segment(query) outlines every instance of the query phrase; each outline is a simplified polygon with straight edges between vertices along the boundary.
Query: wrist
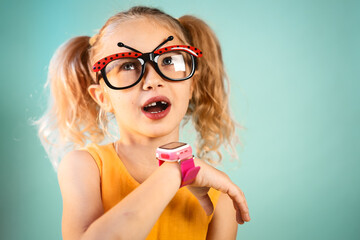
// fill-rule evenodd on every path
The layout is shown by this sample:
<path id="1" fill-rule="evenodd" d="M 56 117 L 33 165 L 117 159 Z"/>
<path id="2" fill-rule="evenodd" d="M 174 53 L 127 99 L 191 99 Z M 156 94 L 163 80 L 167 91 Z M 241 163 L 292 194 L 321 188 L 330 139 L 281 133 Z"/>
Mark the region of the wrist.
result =
<path id="1" fill-rule="evenodd" d="M 178 163 L 177 169 L 180 169 L 181 177 L 181 183 L 180 188 L 184 186 L 188 185 L 195 181 L 195 179 L 200 169 L 200 166 L 195 166 L 192 153 L 192 149 L 190 145 L 185 143 L 177 142 L 172 142 L 161 146 L 157 148 L 156 153 L 156 157 L 158 160 L 160 166 L 165 163 Z"/>
<path id="2" fill-rule="evenodd" d="M 180 165 L 176 162 L 165 162 L 159 167 L 165 169 L 165 173 L 166 171 L 169 175 L 169 177 L 174 177 L 174 180 L 175 178 L 177 182 L 180 189 L 180 187 L 182 178 L 181 174 L 181 170 Z M 167 177 L 166 179 L 168 179 Z"/>

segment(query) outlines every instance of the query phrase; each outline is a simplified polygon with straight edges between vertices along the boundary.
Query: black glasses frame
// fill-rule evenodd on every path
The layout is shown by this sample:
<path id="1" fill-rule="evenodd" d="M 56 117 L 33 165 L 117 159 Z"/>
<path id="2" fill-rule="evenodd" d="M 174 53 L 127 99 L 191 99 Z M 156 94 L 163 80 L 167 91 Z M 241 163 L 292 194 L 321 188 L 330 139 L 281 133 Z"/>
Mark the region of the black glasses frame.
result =
<path id="1" fill-rule="evenodd" d="M 185 45 L 175 45 L 166 47 L 159 49 L 162 46 L 167 42 L 173 40 L 173 36 L 170 36 L 152 51 L 153 52 L 143 53 L 120 42 L 118 44 L 119 47 L 124 47 L 134 52 L 124 52 L 111 55 L 104 58 L 96 62 L 93 66 L 93 71 L 96 72 L 96 77 L 97 83 L 100 79 L 98 75 L 99 70 L 102 77 L 109 88 L 116 90 L 121 90 L 130 88 L 134 86 L 140 82 L 145 72 L 145 67 L 147 62 L 150 62 L 153 66 L 156 72 L 162 77 L 168 80 L 173 81 L 182 81 L 186 80 L 190 78 L 194 75 L 197 65 L 196 57 L 202 57 L 202 52 L 198 49 L 194 47 Z M 135 58 L 139 60 L 142 66 L 141 73 L 138 80 L 132 84 L 128 86 L 124 87 L 117 87 L 113 86 L 107 78 L 106 73 L 106 66 L 111 62 L 121 58 Z M 184 51 L 189 53 L 191 57 L 192 64 L 192 68 L 190 73 L 187 77 L 180 79 L 173 79 L 166 76 L 159 69 L 157 61 L 159 56 L 167 52 L 171 52 L 172 51 Z"/>

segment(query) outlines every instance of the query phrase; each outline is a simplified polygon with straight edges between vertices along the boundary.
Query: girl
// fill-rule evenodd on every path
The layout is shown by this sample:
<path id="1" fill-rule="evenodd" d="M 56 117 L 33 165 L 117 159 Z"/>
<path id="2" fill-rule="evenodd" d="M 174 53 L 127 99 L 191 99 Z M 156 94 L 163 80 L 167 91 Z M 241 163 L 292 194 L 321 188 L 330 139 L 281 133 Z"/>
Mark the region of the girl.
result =
<path id="1" fill-rule="evenodd" d="M 221 158 L 218 148 L 225 143 L 231 144 L 235 125 L 229 115 L 227 99 L 223 80 L 225 75 L 219 43 L 211 29 L 201 20 L 191 16 L 186 16 L 176 19 L 156 9 L 145 7 L 135 7 L 119 13 L 110 18 L 94 37 L 75 37 L 58 49 L 49 66 L 49 78 L 53 99 L 49 110 L 40 121 L 39 133 L 47 152 L 58 151 L 61 146 L 77 148 L 64 156 L 58 167 L 54 159 L 54 165 L 58 170 L 58 178 L 63 200 L 62 234 L 65 239 L 235 239 L 238 225 L 250 220 L 247 204 L 243 192 L 222 172 L 207 164 L 204 160 L 210 161 L 209 154 L 215 152 Z M 191 118 L 198 133 L 197 158 L 192 158 L 190 145 L 178 143 L 180 122 Z M 108 114 L 115 117 L 120 135 L 119 140 L 103 145 L 99 143 L 107 136 Z M 172 153 L 180 154 L 178 159 L 172 159 Z"/>

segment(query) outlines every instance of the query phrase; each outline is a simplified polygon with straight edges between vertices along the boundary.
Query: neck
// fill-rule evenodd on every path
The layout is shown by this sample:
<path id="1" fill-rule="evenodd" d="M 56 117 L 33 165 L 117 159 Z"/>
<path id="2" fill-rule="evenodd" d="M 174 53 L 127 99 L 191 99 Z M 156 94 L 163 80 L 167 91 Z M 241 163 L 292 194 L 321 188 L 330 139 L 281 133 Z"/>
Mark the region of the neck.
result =
<path id="1" fill-rule="evenodd" d="M 170 142 L 174 142 L 179 141 L 179 130 L 177 127 L 173 132 L 167 135 L 159 137 L 133 136 L 135 135 L 120 134 L 121 138 L 115 143 L 115 149 L 122 160 L 123 161 L 130 163 L 133 165 L 140 166 L 144 168 L 153 168 L 159 166 L 155 156 L 157 148 L 162 145 L 166 144 Z"/>
<path id="2" fill-rule="evenodd" d="M 158 167 L 158 161 L 156 158 L 156 149 L 160 146 L 170 142 L 179 141 L 179 129 L 177 128 L 176 130 L 169 134 L 165 136 L 154 138 L 147 137 L 122 134 L 120 139 L 114 143 L 116 152 L 130 174 L 137 182 L 141 183 L 147 179 Z"/>

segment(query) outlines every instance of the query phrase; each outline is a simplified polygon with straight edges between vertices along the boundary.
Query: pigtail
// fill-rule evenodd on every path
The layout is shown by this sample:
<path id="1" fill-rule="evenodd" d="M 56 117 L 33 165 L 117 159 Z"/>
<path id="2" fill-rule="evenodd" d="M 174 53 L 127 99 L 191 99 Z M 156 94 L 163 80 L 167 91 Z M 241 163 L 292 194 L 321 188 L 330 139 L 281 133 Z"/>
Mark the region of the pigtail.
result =
<path id="1" fill-rule="evenodd" d="M 199 58 L 197 68 L 194 77 L 194 92 L 188 108 L 187 117 L 191 118 L 198 133 L 197 156 L 214 163 L 211 153 L 217 153 L 220 162 L 222 158 L 219 148 L 224 144 L 225 148 L 229 145 L 235 154 L 232 143 L 234 139 L 235 122 L 230 117 L 228 102 L 228 91 L 225 86 L 227 80 L 223 64 L 220 45 L 214 33 L 206 23 L 194 16 L 184 16 L 177 20 L 157 9 L 139 6 L 132 8 L 128 11 L 119 13 L 110 18 L 101 29 L 98 34 L 91 38 L 84 36 L 71 39 L 58 49 L 50 62 L 48 80 L 46 85 L 50 86 L 51 95 L 47 112 L 35 123 L 39 128 L 38 133 L 42 143 L 49 156 L 54 168 L 57 169 L 58 162 L 67 152 L 85 145 L 88 141 L 99 143 L 112 136 L 107 129 L 109 121 L 107 115 L 91 97 L 87 90 L 94 80 L 91 74 L 91 68 L 89 59 L 94 59 L 103 37 L 117 27 L 117 24 L 130 19 L 135 19 L 139 17 L 147 17 L 152 18 L 177 33 L 181 41 L 197 47 L 203 51 L 203 57 Z"/>
<path id="2" fill-rule="evenodd" d="M 58 162 L 66 152 L 85 145 L 87 138 L 93 142 L 100 142 L 104 137 L 104 133 L 98 126 L 98 120 L 99 106 L 91 97 L 87 90 L 93 79 L 90 73 L 89 58 L 89 37 L 85 36 L 79 36 L 71 39 L 67 42 L 60 46 L 50 61 L 47 85 L 49 85 L 51 93 L 47 112 L 36 123 L 39 129 L 38 133 L 42 143 L 49 156 L 54 168 L 57 169 Z"/>
<path id="3" fill-rule="evenodd" d="M 230 146 L 233 154 L 235 152 L 232 143 L 234 139 L 235 124 L 230 115 L 228 103 L 228 91 L 225 85 L 225 81 L 228 81 L 224 68 L 220 45 L 218 40 L 211 28 L 203 21 L 193 16 L 186 15 L 180 18 L 179 21 L 185 30 L 192 45 L 197 47 L 202 50 L 203 56 L 198 59 L 197 71 L 194 76 L 194 91 L 187 114 L 191 115 L 194 126 L 198 133 L 198 137 L 197 152 L 198 156 L 211 162 L 216 163 L 222 161 L 222 155 L 218 149 L 224 142 L 226 147 Z M 211 157 L 211 152 L 215 152 L 220 160 L 216 161 Z"/>

